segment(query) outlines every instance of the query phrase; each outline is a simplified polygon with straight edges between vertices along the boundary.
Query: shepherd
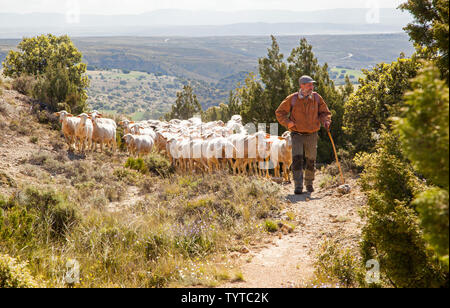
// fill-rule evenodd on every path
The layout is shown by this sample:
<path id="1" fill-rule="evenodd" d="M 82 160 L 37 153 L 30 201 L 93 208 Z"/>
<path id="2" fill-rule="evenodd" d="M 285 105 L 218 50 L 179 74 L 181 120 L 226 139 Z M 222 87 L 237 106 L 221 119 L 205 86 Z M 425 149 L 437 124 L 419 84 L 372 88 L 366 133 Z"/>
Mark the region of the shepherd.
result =
<path id="1" fill-rule="evenodd" d="M 322 125 L 329 131 L 331 124 L 331 113 L 322 97 L 314 90 L 315 81 L 310 76 L 304 75 L 299 80 L 300 91 L 290 95 L 284 100 L 276 111 L 276 116 L 279 123 L 285 127 L 291 132 L 292 140 L 292 155 L 293 161 L 292 166 L 295 189 L 294 193 L 298 195 L 303 193 L 303 179 L 304 159 L 306 156 L 305 181 L 306 188 L 309 193 L 314 192 L 313 184 L 316 169 L 315 166 L 317 154 L 318 133 Z"/>

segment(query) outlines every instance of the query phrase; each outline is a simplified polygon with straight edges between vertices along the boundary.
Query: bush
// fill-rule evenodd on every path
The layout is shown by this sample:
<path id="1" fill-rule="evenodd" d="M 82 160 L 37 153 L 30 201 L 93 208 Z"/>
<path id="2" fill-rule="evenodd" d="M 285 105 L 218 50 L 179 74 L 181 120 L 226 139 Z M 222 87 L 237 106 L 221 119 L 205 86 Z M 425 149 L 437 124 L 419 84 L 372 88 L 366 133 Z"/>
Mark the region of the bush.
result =
<path id="1" fill-rule="evenodd" d="M 52 116 L 51 115 L 48 111 L 42 110 L 38 111 L 36 111 L 36 117 L 39 123 L 42 124 L 47 124 L 50 122 L 54 123 L 55 122 L 54 120 L 52 121 Z M 57 121 L 56 123 L 58 123 Z"/>
<path id="2" fill-rule="evenodd" d="M 175 169 L 166 158 L 158 154 L 150 154 L 145 160 L 141 158 L 128 158 L 127 163 L 126 161 L 125 167 L 138 171 L 144 175 L 150 172 L 154 175 L 164 177 L 166 178 L 175 173 Z"/>
<path id="3" fill-rule="evenodd" d="M 346 287 L 354 287 L 359 285 L 363 285 L 363 276 L 360 270 L 360 261 L 356 258 L 354 253 L 349 249 L 342 248 L 337 242 L 332 242 L 327 240 L 322 243 L 319 249 L 315 263 L 314 262 L 316 280 L 324 282 L 322 281 L 337 283 Z"/>
<path id="4" fill-rule="evenodd" d="M 12 88 L 18 92 L 24 95 L 31 96 L 33 91 L 34 84 L 36 83 L 36 78 L 28 75 L 24 75 L 14 79 L 12 83 Z"/>
<path id="5" fill-rule="evenodd" d="M 424 230 L 424 236 L 428 244 L 443 263 L 448 276 L 449 266 L 449 131 L 448 127 L 449 119 L 449 89 L 445 81 L 440 79 L 440 71 L 428 62 L 412 82 L 414 90 L 405 95 L 405 105 L 401 117 L 395 119 L 396 125 L 396 131 L 400 134 L 401 145 L 415 170 L 425 177 L 429 186 L 426 191 L 421 194 L 414 200 L 413 205 L 420 214 L 421 224 Z"/>
<path id="6" fill-rule="evenodd" d="M 27 263 L 19 263 L 16 259 L 4 254 L 0 254 L 0 288 L 37 288 L 38 284 L 33 277 L 27 267 Z"/>
<path id="7" fill-rule="evenodd" d="M 126 152 L 127 150 L 127 146 L 125 142 L 124 143 L 122 139 L 124 135 L 123 127 L 119 126 L 116 131 L 116 139 L 117 149 L 122 152 Z M 118 124 L 119 120 L 117 119 L 115 119 Z"/>
<path id="8" fill-rule="evenodd" d="M 17 47 L 17 51 L 11 50 L 3 63 L 3 74 L 7 77 L 15 78 L 13 87 L 22 94 L 29 95 L 33 94 L 33 97 L 47 104 L 52 111 L 56 111 L 64 109 L 73 113 L 80 113 L 85 110 L 87 97 L 86 89 L 89 85 L 89 79 L 84 75 L 86 71 L 86 64 L 82 63 L 82 55 L 74 45 L 70 38 L 66 35 L 58 37 L 50 34 L 29 38 L 24 38 Z"/>
<path id="9" fill-rule="evenodd" d="M 264 224 L 264 227 L 267 232 L 273 233 L 277 231 L 278 231 L 278 224 L 272 221 L 268 220 L 266 220 Z"/>
<path id="10" fill-rule="evenodd" d="M 396 287 L 440 287 L 446 282 L 440 266 L 427 248 L 419 222 L 418 214 L 412 202 L 416 196 L 424 190 L 424 185 L 415 175 L 411 165 L 405 159 L 401 150 L 398 146 L 399 142 L 398 134 L 383 131 L 376 146 L 376 153 L 360 155 L 356 158 L 356 162 L 364 168 L 361 178 L 361 187 L 367 196 L 368 201 L 362 212 L 364 219 L 366 223 L 362 231 L 361 253 L 363 258 L 363 262 L 374 259 L 380 263 L 380 271 L 383 284 Z"/>
<path id="11" fill-rule="evenodd" d="M 137 159 L 130 157 L 125 164 L 125 167 L 134 170 L 138 171 L 143 174 L 148 174 L 149 171 L 147 166 L 143 159 L 141 158 L 137 158 Z"/>
<path id="12" fill-rule="evenodd" d="M 75 114 L 79 114 L 85 112 L 87 109 L 87 96 L 85 89 L 89 84 L 85 77 L 81 77 L 81 86 L 71 80 L 71 77 L 67 69 L 59 63 L 48 65 L 43 75 L 39 76 L 32 90 L 33 97 L 47 104 L 48 108 L 52 111 L 66 110 Z"/>
<path id="13" fill-rule="evenodd" d="M 24 204 L 27 209 L 36 211 L 40 215 L 40 220 L 53 236 L 60 237 L 64 236 L 68 230 L 69 230 L 81 220 L 81 216 L 77 208 L 73 205 L 64 200 L 62 196 L 50 191 L 46 192 L 42 192 L 34 188 L 28 188 L 25 192 L 25 197 Z"/>
<path id="14" fill-rule="evenodd" d="M 175 169 L 168 160 L 164 157 L 158 154 L 152 154 L 146 158 L 145 162 L 149 171 L 155 175 L 160 176 L 166 178 L 175 173 Z"/>
<path id="15" fill-rule="evenodd" d="M 411 89 L 411 84 L 410 79 L 416 75 L 420 65 L 415 57 L 408 59 L 400 58 L 396 61 L 389 64 L 382 63 L 378 65 L 371 71 L 364 70 L 365 78 L 361 80 L 361 85 L 356 92 L 351 95 L 345 104 L 343 129 L 349 140 L 354 147 L 352 155 L 362 151 L 373 152 L 376 142 L 376 137 L 384 126 L 389 128 L 390 124 L 389 117 L 396 116 L 400 113 L 400 106 L 402 105 L 404 93 Z"/>

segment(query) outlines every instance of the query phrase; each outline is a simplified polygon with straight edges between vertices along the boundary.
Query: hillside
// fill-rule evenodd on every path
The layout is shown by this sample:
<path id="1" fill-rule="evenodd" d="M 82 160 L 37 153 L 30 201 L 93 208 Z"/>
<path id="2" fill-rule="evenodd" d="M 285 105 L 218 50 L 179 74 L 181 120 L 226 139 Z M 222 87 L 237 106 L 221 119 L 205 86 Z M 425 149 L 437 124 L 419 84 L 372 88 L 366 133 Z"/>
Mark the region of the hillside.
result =
<path id="1" fill-rule="evenodd" d="M 224 173 L 208 175 L 169 174 L 163 177 L 150 173 L 144 174 L 124 167 L 128 157 L 125 153 L 89 153 L 85 156 L 69 152 L 58 126 L 58 121 L 36 102 L 12 90 L 2 89 L 0 96 L 0 229 L 0 252 L 30 263 L 26 267 L 41 286 L 63 287 L 66 261 L 73 259 L 80 263 L 81 279 L 77 287 L 160 287 L 225 286 L 229 287 L 252 286 L 298 286 L 314 284 L 314 259 L 321 240 L 338 240 L 350 248 L 357 242 L 359 218 L 357 213 L 364 200 L 353 175 L 345 173 L 353 189 L 351 194 L 342 196 L 336 193 L 336 166 L 328 166 L 319 171 L 316 180 L 317 193 L 297 197 L 292 195 L 293 185 L 280 185 L 268 180 L 254 177 L 234 176 Z M 278 221 L 293 228 L 293 233 L 269 232 Z M 155 169 L 165 165 L 165 159 L 153 153 L 149 161 L 157 161 Z M 272 262 L 282 265 L 283 271 L 274 274 Z M 270 285 L 266 277 L 274 278 Z"/>
<path id="2" fill-rule="evenodd" d="M 257 72 L 258 58 L 265 57 L 271 42 L 269 36 L 234 36 L 232 37 L 205 37 L 199 38 L 177 37 L 90 37 L 73 39 L 76 46 L 83 54 L 84 60 L 88 65 L 88 74 L 91 78 L 90 98 L 89 102 L 91 107 L 113 113 L 126 113 L 134 119 L 157 119 L 168 111 L 175 100 L 177 91 L 181 90 L 183 85 L 190 83 L 204 110 L 228 101 L 229 90 L 235 90 L 239 83 L 243 83 L 248 72 Z M 392 63 L 403 51 L 407 56 L 412 54 L 414 50 L 406 34 L 375 34 L 373 35 L 310 35 L 306 37 L 320 63 L 328 63 L 331 77 L 337 86 L 343 84 L 345 74 L 355 76 L 350 80 L 356 84 L 363 68 L 368 69 L 380 62 Z M 299 43 L 300 36 L 281 36 L 277 39 L 283 54 L 287 57 Z M 15 49 L 19 41 L 15 40 L 0 40 L 0 62 L 3 61 L 10 49 Z M 130 75 L 116 70 L 133 71 Z"/>
<path id="3" fill-rule="evenodd" d="M 203 37 L 199 38 L 177 37 L 112 37 L 73 38 L 73 40 L 78 49 L 83 53 L 85 61 L 90 65 L 100 68 L 115 68 L 165 74 L 190 79 L 199 79 L 208 82 L 216 82 L 225 77 L 244 71 L 251 71 L 256 72 L 258 58 L 266 56 L 271 43 L 271 36 L 233 36 L 229 37 Z M 406 34 L 375 34 L 371 35 L 305 35 L 308 43 L 314 46 L 313 51 L 321 64 L 328 63 L 330 67 L 339 66 L 344 66 L 356 69 L 368 68 L 382 62 L 390 63 L 394 60 L 403 52 L 408 56 L 413 53 L 414 49 Z M 282 53 L 288 56 L 293 48 L 297 47 L 302 36 L 276 36 Z"/>
<path id="4" fill-rule="evenodd" d="M 232 36 L 230 37 L 204 37 L 200 38 L 178 37 L 99 37 L 73 38 L 74 43 L 84 56 L 84 60 L 89 66 L 101 69 L 122 69 L 174 76 L 181 78 L 194 79 L 217 83 L 222 79 L 243 72 L 256 72 L 258 58 L 266 56 L 271 43 L 271 36 Z M 409 40 L 407 34 L 401 34 L 340 35 L 276 36 L 282 53 L 286 56 L 298 45 L 301 37 L 306 37 L 308 43 L 314 46 L 313 51 L 321 64 L 328 63 L 330 67 L 341 66 L 359 70 L 363 68 L 369 68 L 381 62 L 391 63 L 403 52 L 408 56 L 414 52 L 413 46 Z M 0 59 L 2 62 L 9 49 L 15 49 L 20 40 L 0 40 Z"/>
<path id="5" fill-rule="evenodd" d="M 183 86 L 182 82 L 177 78 L 169 76 L 158 76 L 151 74 L 135 71 L 124 73 L 120 70 L 105 70 L 101 71 L 88 71 L 87 74 L 90 77 L 91 85 L 88 90 L 89 97 L 88 102 L 92 109 L 94 109 L 111 114 L 127 114 L 132 120 L 151 119 L 157 119 L 163 116 L 170 111 L 170 106 L 175 102 L 177 92 L 182 90 Z"/>

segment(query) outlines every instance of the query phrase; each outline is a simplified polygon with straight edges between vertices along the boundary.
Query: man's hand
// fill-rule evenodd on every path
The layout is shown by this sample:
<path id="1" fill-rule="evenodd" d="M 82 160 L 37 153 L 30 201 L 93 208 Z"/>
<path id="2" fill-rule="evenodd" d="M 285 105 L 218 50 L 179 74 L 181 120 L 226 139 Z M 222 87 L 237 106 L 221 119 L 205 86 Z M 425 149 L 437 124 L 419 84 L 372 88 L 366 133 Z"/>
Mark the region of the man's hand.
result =
<path id="1" fill-rule="evenodd" d="M 295 127 L 295 123 L 293 122 L 289 122 L 288 126 L 288 130 L 290 131 Z"/>
<path id="2" fill-rule="evenodd" d="M 324 127 L 328 130 L 330 129 L 331 125 L 331 121 L 327 121 L 324 123 Z"/>

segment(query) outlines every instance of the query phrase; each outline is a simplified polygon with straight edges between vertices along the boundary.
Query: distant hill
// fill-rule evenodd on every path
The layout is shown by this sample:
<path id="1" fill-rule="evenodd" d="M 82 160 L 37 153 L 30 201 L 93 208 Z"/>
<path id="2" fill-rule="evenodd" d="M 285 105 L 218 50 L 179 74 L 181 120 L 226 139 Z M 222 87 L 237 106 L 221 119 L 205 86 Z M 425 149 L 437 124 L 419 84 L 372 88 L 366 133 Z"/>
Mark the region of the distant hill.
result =
<path id="1" fill-rule="evenodd" d="M 121 85 L 116 81 L 105 84 L 103 79 L 93 79 L 90 95 L 90 103 L 99 109 L 106 109 L 105 98 L 109 96 L 110 108 L 121 112 L 132 113 L 139 117 L 141 110 L 140 106 L 153 106 L 151 117 L 156 118 L 165 113 L 175 98 L 176 91 L 181 89 L 183 84 L 191 83 L 204 109 L 228 101 L 229 90 L 234 90 L 239 82 L 243 82 L 248 72 L 258 73 L 258 58 L 266 56 L 271 43 L 270 36 L 233 36 L 229 37 L 99 37 L 73 38 L 74 43 L 82 53 L 90 71 L 100 71 L 116 69 L 145 72 L 149 74 L 136 74 L 137 80 L 129 81 L 127 85 Z M 375 34 L 373 35 L 321 35 L 305 36 L 313 47 L 313 51 L 321 64 L 327 62 L 332 70 L 332 78 L 340 85 L 344 80 L 341 72 L 344 68 L 349 75 L 355 77 L 351 80 L 356 83 L 359 76 L 358 72 L 363 68 L 369 68 L 381 62 L 391 63 L 403 52 L 409 56 L 415 51 L 406 34 Z M 290 53 L 299 43 L 301 36 L 277 36 L 277 40 L 286 59 Z M 0 63 L 4 59 L 8 51 L 16 47 L 20 40 L 0 40 Z M 104 73 L 105 77 L 121 78 L 126 76 Z M 147 88 L 152 88 L 152 96 L 144 93 Z M 161 76 L 177 77 L 168 81 Z"/>
<path id="2" fill-rule="evenodd" d="M 49 32 L 57 34 L 67 33 L 72 36 L 110 36 L 124 35 L 137 36 L 218 36 L 241 35 L 261 35 L 336 34 L 381 33 L 390 33 L 401 32 L 403 27 L 412 20 L 410 14 L 394 9 L 379 9 L 379 23 L 375 23 L 368 17 L 369 9 L 334 9 L 308 12 L 285 11 L 279 10 L 269 11 L 263 10 L 228 12 L 207 11 L 159 10 L 137 15 L 80 15 L 79 23 L 69 23 L 64 14 L 46 14 L 42 13 L 20 14 L 0 13 L 0 38 L 19 38 Z"/>
<path id="3" fill-rule="evenodd" d="M 203 37 L 199 38 L 175 37 L 99 37 L 73 38 L 75 45 L 80 49 L 84 56 L 84 60 L 94 69 L 123 69 L 174 76 L 181 78 L 201 80 L 216 83 L 223 79 L 233 75 L 242 80 L 242 72 L 257 72 L 257 59 L 266 55 L 271 43 L 270 36 L 232 36 L 230 37 Z M 282 36 L 277 36 L 277 40 L 286 58 L 299 43 L 301 37 L 306 37 L 320 63 L 328 63 L 330 67 L 341 66 L 359 70 L 363 68 L 368 68 L 381 62 L 392 62 L 403 52 L 408 56 L 413 53 L 414 49 L 406 33 L 400 34 L 344 35 Z M 0 63 L 4 59 L 8 51 L 16 47 L 20 40 L 0 40 Z"/>
<path id="4" fill-rule="evenodd" d="M 125 85 L 104 84 L 102 79 L 92 79 L 91 103 L 99 109 L 104 109 L 105 97 L 111 96 L 108 101 L 114 102 L 110 107 L 117 106 L 117 110 L 125 111 L 131 106 L 149 104 L 154 107 L 152 117 L 158 117 L 169 109 L 170 102 L 175 100 L 176 91 L 181 89 L 183 84 L 191 83 L 204 109 L 228 101 L 229 90 L 234 90 L 239 82 L 243 82 L 248 72 L 258 73 L 258 58 L 266 56 L 271 43 L 270 36 L 232 36 L 228 37 L 93 37 L 73 38 L 74 43 L 82 53 L 90 71 L 98 71 L 116 69 L 145 72 L 145 80 L 136 80 Z M 359 72 L 362 68 L 369 68 L 381 62 L 391 63 L 403 52 L 409 57 L 415 50 L 405 33 L 398 34 L 348 35 L 312 35 L 306 37 L 320 63 L 328 63 L 330 69 L 334 68 L 331 75 L 338 85 L 344 81 L 341 71 L 345 68 L 354 83 L 358 82 Z M 294 48 L 298 46 L 301 36 L 277 36 L 277 40 L 286 59 Z M 0 40 L 0 63 L 4 59 L 8 51 L 16 47 L 20 40 Z M 140 93 L 148 87 L 152 88 L 153 97 L 145 94 L 134 97 L 135 93 Z M 169 82 L 161 76 L 177 77 Z M 138 108 L 128 113 L 141 112 Z M 110 73 L 105 73 L 105 79 Z M 116 78 L 125 76 L 110 76 Z M 132 88 L 141 86 L 145 88 Z"/>
<path id="5" fill-rule="evenodd" d="M 74 38 L 74 42 L 84 55 L 86 63 L 99 68 L 115 68 L 144 71 L 151 73 L 175 76 L 182 78 L 195 79 L 216 83 L 223 78 L 243 72 L 257 72 L 257 59 L 266 56 L 271 43 L 270 36 L 233 36 L 231 37 L 206 37 L 198 38 L 176 37 L 167 38 L 147 37 Z M 381 62 L 392 62 L 403 52 L 408 56 L 413 53 L 414 49 L 407 35 L 402 34 L 352 35 L 337 36 L 333 35 L 325 35 L 305 36 L 311 45 L 316 56 L 322 64 L 326 62 L 331 66 L 342 66 L 357 69 L 368 68 Z M 287 59 L 293 48 L 297 47 L 302 36 L 277 36 L 281 51 Z"/>

